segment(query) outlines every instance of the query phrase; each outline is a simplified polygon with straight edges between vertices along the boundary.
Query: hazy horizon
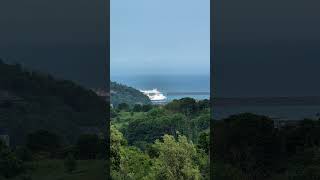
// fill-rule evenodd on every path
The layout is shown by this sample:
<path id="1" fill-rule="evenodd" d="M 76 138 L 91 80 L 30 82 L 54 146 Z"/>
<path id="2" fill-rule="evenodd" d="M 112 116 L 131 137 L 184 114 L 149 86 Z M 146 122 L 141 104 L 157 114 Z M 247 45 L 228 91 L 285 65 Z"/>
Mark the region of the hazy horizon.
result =
<path id="1" fill-rule="evenodd" d="M 166 0 L 160 1 L 138 0 L 136 1 L 124 0 L 111 1 L 111 59 L 110 68 L 111 78 L 115 76 L 124 75 L 169 74 L 173 75 L 184 74 L 206 74 L 210 77 L 210 0 L 204 0 L 199 1 L 189 0 L 178 0 L 174 1 Z"/>
<path id="2" fill-rule="evenodd" d="M 0 33 L 0 58 L 9 63 L 18 63 L 29 69 L 43 72 L 51 74 L 55 77 L 74 81 L 88 88 L 104 88 L 109 77 L 108 71 L 106 66 L 108 58 L 106 48 L 107 28 L 107 18 L 105 15 L 105 6 L 106 2 L 103 0 L 98 0 L 94 3 L 89 0 L 71 0 L 67 1 L 59 0 L 54 1 L 32 0 L 26 1 L 1 1 L 0 6 L 0 20 L 1 24 Z"/>
<path id="3" fill-rule="evenodd" d="M 291 96 L 320 96 L 320 86 L 317 82 L 320 75 L 319 69 L 320 65 L 319 56 L 320 25 L 318 22 L 320 15 L 319 9 L 320 1 L 309 1 L 287 0 L 278 1 L 274 0 L 268 1 L 242 0 L 244 1 L 232 0 L 227 0 L 215 7 L 218 9 L 215 25 L 215 58 L 212 64 L 213 70 L 214 92 L 216 96 L 223 97 L 232 97 Z"/>

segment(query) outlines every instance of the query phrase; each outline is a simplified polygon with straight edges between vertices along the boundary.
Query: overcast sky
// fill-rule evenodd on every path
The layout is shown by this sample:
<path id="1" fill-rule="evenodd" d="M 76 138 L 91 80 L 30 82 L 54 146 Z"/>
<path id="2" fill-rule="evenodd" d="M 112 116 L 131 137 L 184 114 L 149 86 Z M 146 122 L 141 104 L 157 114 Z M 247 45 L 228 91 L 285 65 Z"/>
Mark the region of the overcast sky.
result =
<path id="1" fill-rule="evenodd" d="M 266 1 L 252 0 L 224 0 L 220 10 L 219 22 L 215 25 L 217 29 L 217 46 L 215 50 L 217 58 L 213 60 L 213 82 L 216 96 L 297 96 L 320 95 L 319 71 L 320 63 L 320 10 L 320 2 L 315 0 L 270 0 Z M 105 46 L 106 26 L 104 0 L 78 0 L 30 0 L 26 1 L 16 0 L 0 1 L 0 57 L 6 60 L 19 62 L 27 66 L 80 82 L 89 86 L 94 86 L 105 83 L 108 75 L 105 68 L 106 52 Z M 209 0 L 111 0 L 111 74 L 157 74 L 161 73 L 190 74 L 202 74 L 209 73 Z"/>
<path id="2" fill-rule="evenodd" d="M 53 74 L 57 77 L 73 80 L 88 87 L 98 87 L 105 86 L 108 74 L 105 66 L 106 62 L 106 49 L 105 45 L 106 41 L 106 13 L 105 0 L 26 0 L 11 0 L 9 1 L 0 1 L 0 58 L 10 62 L 17 62 L 22 64 L 30 69 L 34 69 Z"/>
<path id="3" fill-rule="evenodd" d="M 205 74 L 209 75 L 210 71 L 210 11 L 209 0 L 115 0 L 111 0 L 111 75 L 153 74 Z"/>
<path id="4" fill-rule="evenodd" d="M 320 1 L 312 0 L 270 0 L 266 1 L 252 0 L 225 0 L 217 7 L 222 11 L 217 13 L 219 21 L 216 25 L 217 33 L 216 59 L 213 60 L 213 81 L 215 88 L 215 95 L 221 97 L 229 97 L 240 96 L 244 97 L 253 96 L 320 96 L 320 85 L 319 81 L 320 73 L 320 13 L 319 9 L 320 5 Z"/>

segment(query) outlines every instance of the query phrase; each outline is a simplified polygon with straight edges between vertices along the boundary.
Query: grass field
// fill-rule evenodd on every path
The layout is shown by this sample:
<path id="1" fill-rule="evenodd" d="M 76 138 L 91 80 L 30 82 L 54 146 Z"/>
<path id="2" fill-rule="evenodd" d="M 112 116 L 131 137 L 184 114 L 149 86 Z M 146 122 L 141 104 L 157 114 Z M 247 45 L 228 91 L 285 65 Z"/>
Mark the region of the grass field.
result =
<path id="1" fill-rule="evenodd" d="M 28 176 L 31 177 L 30 180 L 106 180 L 106 171 L 107 173 L 105 161 L 101 160 L 81 160 L 77 161 L 77 166 L 76 170 L 70 173 L 66 171 L 63 160 L 41 160 L 43 161 L 34 162 L 27 164 L 31 168 L 28 172 Z M 22 180 L 22 177 L 18 177 L 14 180 Z"/>

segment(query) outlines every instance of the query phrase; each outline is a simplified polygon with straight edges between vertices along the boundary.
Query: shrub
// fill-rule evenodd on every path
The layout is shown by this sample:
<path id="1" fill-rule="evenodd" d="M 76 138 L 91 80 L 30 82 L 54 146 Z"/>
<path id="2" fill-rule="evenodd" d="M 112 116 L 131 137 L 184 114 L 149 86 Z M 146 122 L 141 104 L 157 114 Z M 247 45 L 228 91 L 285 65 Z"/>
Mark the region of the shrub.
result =
<path id="1" fill-rule="evenodd" d="M 64 162 L 64 165 L 67 172 L 74 172 L 72 171 L 76 170 L 77 166 L 77 162 L 73 154 L 69 154 L 66 158 Z"/>

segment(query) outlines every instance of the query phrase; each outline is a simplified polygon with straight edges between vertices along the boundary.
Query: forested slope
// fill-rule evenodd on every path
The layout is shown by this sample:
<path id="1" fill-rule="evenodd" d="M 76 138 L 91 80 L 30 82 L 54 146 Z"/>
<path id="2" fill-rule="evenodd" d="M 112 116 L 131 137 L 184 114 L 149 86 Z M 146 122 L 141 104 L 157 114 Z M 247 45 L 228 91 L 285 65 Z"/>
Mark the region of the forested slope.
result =
<path id="1" fill-rule="evenodd" d="M 103 129 L 106 123 L 106 109 L 107 105 L 105 100 L 98 96 L 92 91 L 84 88 L 70 81 L 56 79 L 50 75 L 38 72 L 26 70 L 19 65 L 9 65 L 0 60 L 0 128 L 8 129 L 12 144 L 20 144 L 24 143 L 25 137 L 28 133 L 41 129 L 48 130 L 60 134 L 66 142 L 71 142 L 75 140 L 79 134 L 83 133 L 82 131 L 88 127 L 94 127 L 98 129 Z"/>
<path id="2" fill-rule="evenodd" d="M 139 104 L 151 104 L 151 102 L 149 98 L 138 90 L 131 87 L 114 82 L 111 82 L 110 86 L 111 92 L 111 104 L 113 104 L 113 106 L 117 106 L 122 103 L 125 103 L 132 106 L 132 105 Z"/>

